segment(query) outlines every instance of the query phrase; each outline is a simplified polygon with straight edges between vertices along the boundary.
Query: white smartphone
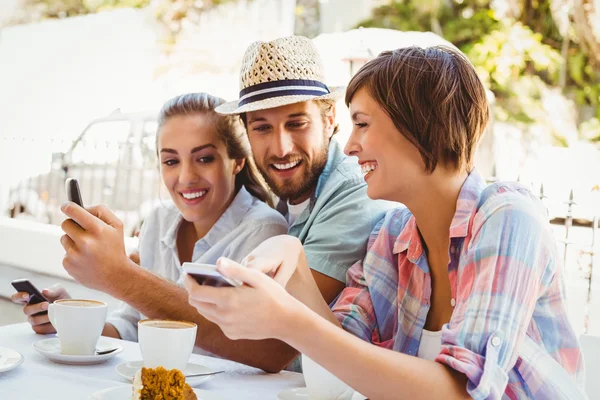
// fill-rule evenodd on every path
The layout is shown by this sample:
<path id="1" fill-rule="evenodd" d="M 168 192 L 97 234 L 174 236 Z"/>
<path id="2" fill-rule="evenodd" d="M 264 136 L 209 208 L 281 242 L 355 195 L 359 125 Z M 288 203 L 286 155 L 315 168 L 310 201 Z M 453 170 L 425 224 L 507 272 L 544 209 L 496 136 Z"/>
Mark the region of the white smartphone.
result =
<path id="1" fill-rule="evenodd" d="M 223 275 L 218 272 L 216 265 L 208 264 L 185 262 L 182 266 L 183 271 L 192 277 L 201 285 L 205 285 L 217 287 L 237 287 L 242 285 L 242 283 L 238 281 L 224 277 Z"/>

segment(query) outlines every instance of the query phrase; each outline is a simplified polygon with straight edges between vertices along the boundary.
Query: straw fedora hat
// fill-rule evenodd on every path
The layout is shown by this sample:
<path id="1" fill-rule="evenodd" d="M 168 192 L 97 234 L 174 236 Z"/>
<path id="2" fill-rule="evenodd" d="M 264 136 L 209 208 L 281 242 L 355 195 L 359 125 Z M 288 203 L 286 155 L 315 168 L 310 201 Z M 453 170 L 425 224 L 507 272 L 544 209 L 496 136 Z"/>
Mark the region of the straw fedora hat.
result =
<path id="1" fill-rule="evenodd" d="M 336 100 L 343 96 L 345 87 L 329 88 L 324 84 L 324 67 L 320 56 L 314 44 L 310 39 L 300 36 L 291 36 L 267 42 L 255 42 L 248 47 L 243 58 L 240 76 L 240 98 L 236 101 L 225 103 L 216 108 L 217 112 L 223 114 L 238 114 L 277 107 L 310 100 L 327 99 Z"/>

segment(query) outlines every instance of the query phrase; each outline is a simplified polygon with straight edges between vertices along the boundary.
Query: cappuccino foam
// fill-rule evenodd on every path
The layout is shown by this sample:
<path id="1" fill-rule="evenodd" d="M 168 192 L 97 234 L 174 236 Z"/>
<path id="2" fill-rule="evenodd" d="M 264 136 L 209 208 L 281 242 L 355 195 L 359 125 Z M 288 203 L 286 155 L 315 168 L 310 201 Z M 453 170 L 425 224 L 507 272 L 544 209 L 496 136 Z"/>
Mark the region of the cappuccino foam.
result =
<path id="1" fill-rule="evenodd" d="M 195 327 L 193 324 L 181 321 L 173 321 L 163 320 L 165 321 L 157 320 L 151 320 L 149 321 L 145 321 L 141 323 L 145 326 L 154 328 L 173 329 L 187 329 Z"/>
<path id="2" fill-rule="evenodd" d="M 104 303 L 96 301 L 88 300 L 60 300 L 62 301 L 55 302 L 55 303 L 66 306 L 73 307 L 97 307 L 104 306 Z"/>

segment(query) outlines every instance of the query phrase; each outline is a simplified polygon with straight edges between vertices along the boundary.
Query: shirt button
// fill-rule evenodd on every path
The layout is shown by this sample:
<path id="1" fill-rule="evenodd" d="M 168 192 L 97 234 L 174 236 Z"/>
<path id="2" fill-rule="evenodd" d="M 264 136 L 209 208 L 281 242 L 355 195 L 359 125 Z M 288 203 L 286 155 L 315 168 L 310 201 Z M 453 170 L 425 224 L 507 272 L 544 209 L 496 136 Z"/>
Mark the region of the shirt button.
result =
<path id="1" fill-rule="evenodd" d="M 453 297 L 451 300 L 451 306 L 454 307 L 455 307 L 456 303 L 456 301 Z"/>
<path id="2" fill-rule="evenodd" d="M 450 250 L 453 255 L 456 251 L 456 247 L 453 245 Z"/>
<path id="3" fill-rule="evenodd" d="M 502 341 L 499 337 L 496 336 L 492 338 L 492 342 L 491 342 L 493 346 L 497 347 L 500 346 L 500 345 Z"/>

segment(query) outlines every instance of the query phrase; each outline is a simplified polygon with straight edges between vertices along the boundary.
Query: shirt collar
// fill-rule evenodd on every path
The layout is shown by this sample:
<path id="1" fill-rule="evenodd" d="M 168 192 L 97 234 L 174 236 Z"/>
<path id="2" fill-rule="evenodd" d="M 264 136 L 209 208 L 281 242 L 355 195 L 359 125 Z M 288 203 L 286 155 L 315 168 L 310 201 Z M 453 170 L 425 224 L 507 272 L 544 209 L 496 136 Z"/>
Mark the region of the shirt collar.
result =
<path id="1" fill-rule="evenodd" d="M 253 196 L 242 186 L 230 205 L 215 223 L 208 233 L 203 238 L 209 246 L 213 246 L 240 224 L 244 216 L 252 206 L 253 200 Z M 179 213 L 161 240 L 167 246 L 174 248 L 176 244 L 176 236 L 180 225 L 184 217 Z"/>
<path id="2" fill-rule="evenodd" d="M 456 209 L 450 228 L 450 238 L 463 238 L 467 236 L 473 212 L 477 206 L 480 195 L 486 186 L 486 182 L 477 170 L 473 169 L 467 177 L 460 190 L 457 202 Z M 423 253 L 423 246 L 420 234 L 417 228 L 416 221 L 412 213 L 408 221 L 396 239 L 393 249 L 394 255 L 408 250 L 407 256 L 411 262 L 415 263 L 420 265 L 418 261 L 421 257 Z"/>
<path id="3" fill-rule="evenodd" d="M 318 179 L 317 186 L 314 195 L 315 200 L 318 197 L 326 183 L 326 182 L 329 177 L 338 166 L 340 164 L 345 161 L 348 157 L 344 154 L 340 144 L 336 140 L 332 138 L 329 145 L 327 162 L 325 166 Z"/>
<path id="4" fill-rule="evenodd" d="M 343 152 L 341 146 L 337 141 L 332 139 L 330 142 L 328 150 L 328 156 L 326 164 L 318 179 L 315 191 L 309 199 L 310 201 L 308 205 L 305 209 L 296 219 L 290 227 L 305 223 L 313 208 L 319 195 L 325 186 L 328 179 L 340 164 L 349 159 Z M 287 201 L 280 201 L 276 208 L 282 215 L 286 216 L 290 210 L 287 205 Z"/>

